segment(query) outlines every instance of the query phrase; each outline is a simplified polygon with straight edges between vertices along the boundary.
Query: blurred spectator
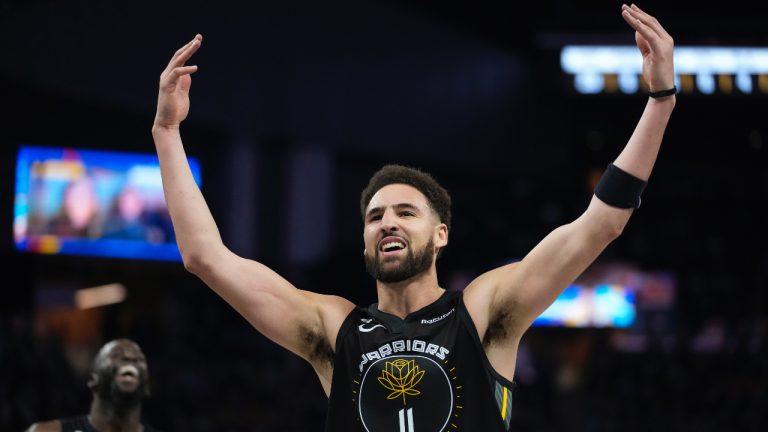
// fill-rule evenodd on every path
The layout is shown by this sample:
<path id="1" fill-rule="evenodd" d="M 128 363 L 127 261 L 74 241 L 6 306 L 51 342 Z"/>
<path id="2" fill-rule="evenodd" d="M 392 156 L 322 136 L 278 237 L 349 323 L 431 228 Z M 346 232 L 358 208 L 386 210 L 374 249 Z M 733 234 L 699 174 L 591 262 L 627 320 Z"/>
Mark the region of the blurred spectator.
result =
<path id="1" fill-rule="evenodd" d="M 104 238 L 110 238 L 145 241 L 156 243 L 168 241 L 162 229 L 156 226 L 157 218 L 152 215 L 147 207 L 144 198 L 136 188 L 127 184 L 115 198 L 104 224 Z"/>
<path id="2" fill-rule="evenodd" d="M 88 381 L 93 397 L 89 414 L 75 417 L 35 423 L 29 427 L 28 432 L 72 432 L 83 431 L 92 432 L 117 430 L 128 432 L 153 431 L 154 429 L 141 423 L 141 402 L 149 396 L 149 379 L 146 360 L 141 348 L 134 342 L 127 339 L 117 339 L 104 345 L 95 358 Z"/>
<path id="3" fill-rule="evenodd" d="M 100 206 L 92 179 L 88 175 L 83 175 L 70 182 L 64 190 L 59 211 L 49 220 L 45 221 L 42 225 L 37 227 L 31 226 L 30 231 L 35 234 L 50 234 L 62 237 L 94 238 L 101 235 Z"/>

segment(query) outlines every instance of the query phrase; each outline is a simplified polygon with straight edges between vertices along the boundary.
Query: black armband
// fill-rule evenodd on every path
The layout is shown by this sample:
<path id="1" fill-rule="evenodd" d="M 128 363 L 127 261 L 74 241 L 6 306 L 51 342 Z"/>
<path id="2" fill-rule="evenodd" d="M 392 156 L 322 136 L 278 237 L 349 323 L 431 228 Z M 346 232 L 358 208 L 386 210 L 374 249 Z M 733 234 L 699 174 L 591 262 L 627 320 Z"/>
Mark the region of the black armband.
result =
<path id="1" fill-rule="evenodd" d="M 672 88 L 664 90 L 653 92 L 648 92 L 648 96 L 652 98 L 660 98 L 676 94 L 677 90 L 676 86 L 673 86 Z"/>
<path id="2" fill-rule="evenodd" d="M 648 183 L 622 170 L 611 163 L 607 168 L 603 174 L 595 189 L 595 195 L 602 201 L 610 206 L 627 209 L 631 208 L 638 209 L 641 203 L 641 195 Z"/>

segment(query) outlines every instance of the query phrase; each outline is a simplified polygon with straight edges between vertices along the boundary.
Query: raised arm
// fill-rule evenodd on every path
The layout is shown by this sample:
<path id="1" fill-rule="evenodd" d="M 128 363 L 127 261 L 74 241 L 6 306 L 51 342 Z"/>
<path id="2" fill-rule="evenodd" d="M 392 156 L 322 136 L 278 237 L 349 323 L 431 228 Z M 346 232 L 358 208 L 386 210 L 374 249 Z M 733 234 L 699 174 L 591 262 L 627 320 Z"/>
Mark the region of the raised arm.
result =
<path id="1" fill-rule="evenodd" d="M 592 263 L 608 244 L 621 234 L 634 208 L 619 208 L 593 196 L 587 210 L 573 222 L 555 229 L 518 263 L 501 267 L 482 275 L 467 288 L 468 305 L 481 335 L 485 334 L 489 322 L 504 329 L 501 338 L 515 344 L 521 335 L 530 325 L 557 297 L 569 285 Z M 675 104 L 675 95 L 649 99 L 644 111 L 630 139 L 613 164 L 637 184 L 648 180 L 657 157 L 664 132 Z M 673 53 L 673 40 L 656 19 L 634 6 L 623 5 L 622 17 L 635 31 L 636 43 L 643 57 L 643 76 L 653 93 L 673 88 L 674 82 Z"/>
<path id="2" fill-rule="evenodd" d="M 320 295 L 298 289 L 269 268 L 257 262 L 239 257 L 224 246 L 215 222 L 191 173 L 180 135 L 180 125 L 189 112 L 189 92 L 191 84 L 191 74 L 197 71 L 197 66 L 187 66 L 186 63 L 202 44 L 202 36 L 198 36 L 176 52 L 161 75 L 157 112 L 152 130 L 154 140 L 160 163 L 164 191 L 179 247 L 185 267 L 200 278 L 230 304 L 258 330 L 270 339 L 311 362 L 316 369 L 322 369 L 329 360 L 329 354 L 334 347 L 336 333 L 346 315 L 354 305 L 338 297 Z"/>

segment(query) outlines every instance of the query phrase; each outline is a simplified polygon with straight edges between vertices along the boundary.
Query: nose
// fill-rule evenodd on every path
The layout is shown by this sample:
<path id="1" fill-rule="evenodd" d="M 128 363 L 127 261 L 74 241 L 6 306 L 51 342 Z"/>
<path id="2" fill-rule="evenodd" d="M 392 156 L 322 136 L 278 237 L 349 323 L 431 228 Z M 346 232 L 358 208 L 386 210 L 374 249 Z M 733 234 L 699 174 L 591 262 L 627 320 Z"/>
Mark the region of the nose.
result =
<path id="1" fill-rule="evenodd" d="M 382 231 L 387 232 L 397 231 L 398 229 L 397 220 L 397 216 L 393 210 L 387 209 L 382 215 L 381 223 L 381 227 Z"/>

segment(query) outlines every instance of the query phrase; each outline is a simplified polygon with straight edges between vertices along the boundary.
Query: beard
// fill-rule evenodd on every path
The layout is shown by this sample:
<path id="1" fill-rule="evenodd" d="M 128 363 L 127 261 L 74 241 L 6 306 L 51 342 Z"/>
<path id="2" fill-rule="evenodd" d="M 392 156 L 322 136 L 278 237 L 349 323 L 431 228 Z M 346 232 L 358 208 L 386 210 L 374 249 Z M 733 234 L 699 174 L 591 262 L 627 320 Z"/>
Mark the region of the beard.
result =
<path id="1" fill-rule="evenodd" d="M 381 260 L 378 247 L 373 257 L 369 256 L 365 253 L 365 263 L 366 271 L 376 280 L 385 283 L 396 283 L 404 281 L 413 277 L 429 269 L 433 262 L 435 254 L 434 247 L 434 242 L 431 237 L 423 249 L 415 252 L 409 247 L 403 262 L 398 265 L 390 266 L 385 266 Z"/>
<path id="2" fill-rule="evenodd" d="M 126 408 L 129 408 L 140 404 L 142 400 L 148 398 L 150 393 L 146 377 L 142 376 L 139 377 L 139 382 L 136 388 L 132 390 L 126 390 L 121 388 L 116 381 L 114 371 L 106 370 L 99 374 L 99 380 L 95 390 L 97 395 L 105 400 L 111 401 L 114 405 Z"/>

